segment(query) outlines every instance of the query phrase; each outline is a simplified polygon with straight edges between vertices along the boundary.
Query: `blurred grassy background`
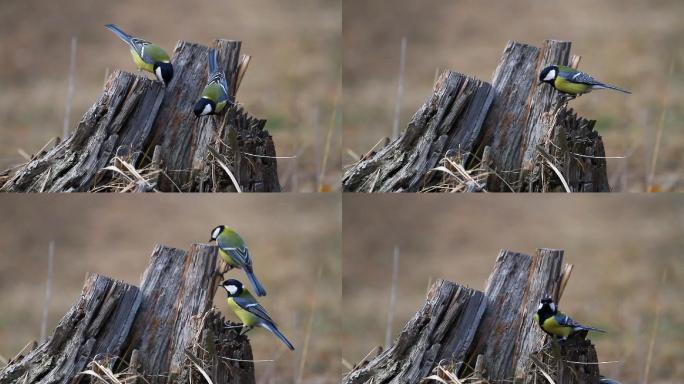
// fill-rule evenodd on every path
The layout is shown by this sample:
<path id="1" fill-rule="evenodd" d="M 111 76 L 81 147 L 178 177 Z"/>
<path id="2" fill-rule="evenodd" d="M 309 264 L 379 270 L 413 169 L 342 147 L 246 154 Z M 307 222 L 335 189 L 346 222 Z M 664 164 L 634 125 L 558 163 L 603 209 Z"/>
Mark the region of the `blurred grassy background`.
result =
<path id="1" fill-rule="evenodd" d="M 437 68 L 448 68 L 489 82 L 508 40 L 523 41 L 539 47 L 546 38 L 573 42 L 572 52 L 582 56 L 581 69 L 604 81 L 620 85 L 632 91 L 633 95 L 597 91 L 570 103 L 582 116 L 598 120 L 597 130 L 603 135 L 607 156 L 631 156 L 627 159 L 608 159 L 611 187 L 618 191 L 644 191 L 660 117 L 665 105 L 667 111 L 654 181 L 664 190 L 684 190 L 684 129 L 684 47 L 681 40 L 684 35 L 684 2 L 677 0 L 608 0 L 597 2 L 588 0 L 560 1 L 525 0 L 512 2 L 489 0 L 423 0 L 345 0 L 343 4 L 344 98 L 343 163 L 348 164 L 355 160 L 346 151 L 364 154 L 383 137 L 391 135 L 397 89 L 401 38 L 407 36 L 408 44 L 400 128 L 404 129 L 411 117 L 431 92 Z M 673 74 L 669 76 L 671 62 L 674 66 Z"/>
<path id="2" fill-rule="evenodd" d="M 197 1 L 165 0 L 136 1 L 72 0 L 49 2 L 38 0 L 4 1 L 0 10 L 0 155 L 0 170 L 23 161 L 17 150 L 34 153 L 53 137 L 61 136 L 66 99 L 71 36 L 78 36 L 76 88 L 71 126 L 75 127 L 83 114 L 99 98 L 107 70 L 123 69 L 134 73 L 136 69 L 125 45 L 102 26 L 106 23 L 116 23 L 129 33 L 157 43 L 171 53 L 178 39 L 210 45 L 216 38 L 243 40 L 243 52 L 252 55 L 252 61 L 236 98 L 251 114 L 268 120 L 267 129 L 273 134 L 278 156 L 300 155 L 297 160 L 279 159 L 279 174 L 284 190 L 314 191 L 323 158 L 323 150 L 335 105 L 341 65 L 341 7 L 337 0 L 259 0 L 226 2 L 202 0 Z M 340 126 L 337 118 L 332 135 L 331 148 L 323 182 L 336 189 L 340 175 Z"/>
<path id="3" fill-rule="evenodd" d="M 641 383 L 658 302 L 662 307 L 659 329 L 657 333 L 649 383 L 680 383 L 684 377 L 684 310 L 681 297 L 684 287 L 684 195 L 653 196 L 643 195 L 582 196 L 569 199 L 559 196 L 513 196 L 494 199 L 483 196 L 460 196 L 448 199 L 443 196 L 424 196 L 420 199 L 404 196 L 367 196 L 346 194 L 343 198 L 343 331 L 342 356 L 353 365 L 375 347 L 384 344 L 391 284 L 393 247 L 400 246 L 400 263 L 396 313 L 393 332 L 395 338 L 424 301 L 429 282 L 441 278 L 483 290 L 500 249 L 505 248 L 530 254 L 540 247 L 565 249 L 565 262 L 574 264 L 575 268 L 560 304 L 561 309 L 579 321 L 608 330 L 606 334 L 591 334 L 597 347 L 599 361 L 621 361 L 616 364 L 601 365 L 601 373 L 625 383 Z M 662 274 L 666 272 L 666 282 L 662 284 Z"/>
<path id="4" fill-rule="evenodd" d="M 304 348 L 304 340 L 311 310 L 313 291 L 317 296 L 309 349 L 305 364 L 304 381 L 310 383 L 339 383 L 341 280 L 340 243 L 341 207 L 337 196 L 278 194 L 278 196 L 173 196 L 169 195 L 131 196 L 3 196 L 0 201 L 0 292 L 0 355 L 10 359 L 30 341 L 39 338 L 45 291 L 48 242 L 53 239 L 56 243 L 53 291 L 48 330 L 50 335 L 59 320 L 77 299 L 87 272 L 98 273 L 138 285 L 155 244 L 159 243 L 187 250 L 193 242 L 206 242 L 214 225 L 222 223 L 236 227 L 250 247 L 256 272 L 269 291 L 269 295 L 260 300 L 298 350 L 291 354 L 269 333 L 257 329 L 250 334 L 255 360 L 276 359 L 275 363 L 255 363 L 259 383 L 293 383 Z M 238 321 L 224 302 L 225 294 L 218 293 L 214 304 L 231 319 Z M 244 273 L 237 271 L 235 276 L 244 281 Z M 323 272 L 318 282 L 317 275 L 320 268 Z"/>

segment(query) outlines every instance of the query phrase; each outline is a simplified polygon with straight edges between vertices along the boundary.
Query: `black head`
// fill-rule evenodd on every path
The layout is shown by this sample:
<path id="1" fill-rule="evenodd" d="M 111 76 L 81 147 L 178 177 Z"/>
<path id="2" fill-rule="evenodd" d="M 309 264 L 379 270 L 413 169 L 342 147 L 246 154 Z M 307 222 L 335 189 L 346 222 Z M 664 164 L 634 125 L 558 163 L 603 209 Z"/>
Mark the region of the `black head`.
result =
<path id="1" fill-rule="evenodd" d="M 544 83 L 542 82 L 550 83 L 552 84 L 557 76 L 559 71 L 558 66 L 554 65 L 553 65 L 545 67 L 540 73 L 539 78 L 539 84 Z"/>
<path id="2" fill-rule="evenodd" d="M 555 303 L 554 303 L 552 298 L 548 297 L 545 297 L 541 299 L 537 312 L 546 314 L 551 315 L 555 315 L 557 312 L 557 308 Z"/>
<path id="3" fill-rule="evenodd" d="M 224 225 L 219 225 L 212 230 L 211 235 L 209 242 L 214 241 L 217 239 L 220 234 L 224 231 L 225 227 Z"/>
<path id="4" fill-rule="evenodd" d="M 194 106 L 194 113 L 197 118 L 202 117 L 200 116 L 210 115 L 215 113 L 216 106 L 215 102 L 207 98 L 202 97 Z"/>
<path id="5" fill-rule="evenodd" d="M 240 295 L 243 291 L 243 285 L 240 281 L 233 279 L 229 279 L 221 283 L 221 287 L 222 287 L 226 290 L 228 298 L 229 297 L 236 297 Z"/>
<path id="6" fill-rule="evenodd" d="M 159 81 L 162 81 L 166 85 L 168 85 L 172 79 L 174 74 L 173 67 L 171 63 L 158 62 L 154 64 L 154 72 Z"/>

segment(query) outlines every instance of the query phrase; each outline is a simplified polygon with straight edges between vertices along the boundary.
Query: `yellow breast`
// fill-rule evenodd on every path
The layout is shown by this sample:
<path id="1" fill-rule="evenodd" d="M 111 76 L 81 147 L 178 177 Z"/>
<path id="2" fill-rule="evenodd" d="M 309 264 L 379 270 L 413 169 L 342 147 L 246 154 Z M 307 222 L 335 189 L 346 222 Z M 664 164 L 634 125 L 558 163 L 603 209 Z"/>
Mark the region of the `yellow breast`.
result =
<path id="1" fill-rule="evenodd" d="M 555 79 L 554 83 L 554 87 L 560 91 L 568 94 L 577 95 L 590 92 L 591 88 L 588 84 L 575 83 L 568 81 L 560 76 Z"/>
<path id="2" fill-rule="evenodd" d="M 152 64 L 146 63 L 137 53 L 134 49 L 131 49 L 130 51 L 136 65 L 139 69 L 154 73 L 154 65 Z"/>
<path id="3" fill-rule="evenodd" d="M 555 317 L 549 317 L 543 322 L 542 327 L 545 331 L 551 334 L 561 337 L 567 337 L 572 333 L 572 328 L 566 326 L 562 326 L 557 323 Z"/>
<path id="4" fill-rule="evenodd" d="M 245 326 L 253 326 L 257 323 L 257 318 L 249 312 L 241 308 L 232 298 L 228 298 L 227 301 L 229 306 Z"/>

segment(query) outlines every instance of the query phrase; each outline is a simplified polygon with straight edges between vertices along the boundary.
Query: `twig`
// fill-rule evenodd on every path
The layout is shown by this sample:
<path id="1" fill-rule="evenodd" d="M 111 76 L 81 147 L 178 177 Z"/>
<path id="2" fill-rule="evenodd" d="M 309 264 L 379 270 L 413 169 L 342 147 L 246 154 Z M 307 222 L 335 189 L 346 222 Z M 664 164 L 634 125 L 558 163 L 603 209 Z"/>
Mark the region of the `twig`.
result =
<path id="1" fill-rule="evenodd" d="M 392 282 L 391 283 L 390 300 L 388 312 L 386 332 L 385 339 L 385 349 L 389 349 L 391 345 L 392 341 L 393 327 L 393 323 L 395 314 L 396 304 L 396 299 L 398 280 L 398 272 L 399 266 L 400 250 L 398 246 L 395 246 L 393 256 Z"/>
<path id="2" fill-rule="evenodd" d="M 68 86 L 64 119 L 62 137 L 66 137 L 69 131 L 70 122 L 70 118 L 72 107 L 75 88 L 76 55 L 77 49 L 78 40 L 77 36 L 73 36 L 71 40 L 70 64 L 69 69 Z"/>
<path id="3" fill-rule="evenodd" d="M 54 249 L 55 243 L 52 239 L 49 244 L 48 254 L 48 258 L 47 279 L 46 284 L 45 299 L 43 309 L 43 315 L 41 325 L 41 329 L 40 338 L 41 342 L 45 342 L 47 334 L 47 327 L 49 311 L 49 307 L 51 302 L 52 290 L 52 286 L 54 258 Z"/>
<path id="4" fill-rule="evenodd" d="M 656 314 L 655 319 L 651 333 L 649 344 L 648 352 L 646 360 L 646 364 L 643 378 L 642 383 L 647 384 L 650 372 L 655 345 L 655 341 L 658 331 L 661 314 L 662 305 L 661 304 L 661 294 L 659 293 L 656 300 Z M 662 275 L 661 282 L 661 288 L 665 286 L 666 279 L 667 275 L 667 271 L 665 270 Z"/>
<path id="5" fill-rule="evenodd" d="M 316 281 L 313 292 L 311 296 L 310 309 L 310 313 L 307 325 L 303 349 L 301 358 L 296 382 L 300 383 L 302 382 L 305 365 L 308 352 L 311 335 L 312 331 L 316 305 L 317 297 L 317 288 L 322 275 L 322 265 L 318 269 Z"/>
<path id="6" fill-rule="evenodd" d="M 654 146 L 647 183 L 648 187 L 648 191 L 654 190 L 653 182 L 655 174 L 655 170 L 663 132 L 670 96 L 670 80 L 672 77 L 674 69 L 674 59 L 672 59 L 670 63 L 669 74 L 666 83 L 665 91 L 663 93 L 663 108 L 659 120 L 658 129 L 656 133 L 656 140 Z"/>
<path id="7" fill-rule="evenodd" d="M 322 191 L 323 180 L 326 170 L 330 149 L 332 135 L 333 129 L 336 124 L 337 118 L 337 112 L 339 96 L 341 92 L 342 76 L 342 72 L 341 67 L 339 71 L 339 76 L 337 88 L 334 96 L 333 109 L 331 119 L 326 138 L 326 143 L 319 175 L 318 180 L 317 191 Z"/>
<path id="8" fill-rule="evenodd" d="M 401 108 L 401 104 L 403 96 L 404 90 L 404 81 L 405 63 L 407 44 L 407 38 L 403 37 L 401 41 L 400 66 L 398 82 L 397 91 L 397 95 L 395 107 L 394 122 L 393 121 L 392 138 L 393 140 L 397 139 L 399 135 L 399 129 Z"/>

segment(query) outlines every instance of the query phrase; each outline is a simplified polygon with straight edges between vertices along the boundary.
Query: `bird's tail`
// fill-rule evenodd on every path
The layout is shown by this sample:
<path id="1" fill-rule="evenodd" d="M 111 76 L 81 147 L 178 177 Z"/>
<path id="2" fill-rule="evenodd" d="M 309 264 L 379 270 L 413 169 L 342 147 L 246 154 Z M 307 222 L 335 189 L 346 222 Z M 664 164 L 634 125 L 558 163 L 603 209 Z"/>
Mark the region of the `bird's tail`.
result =
<path id="1" fill-rule="evenodd" d="M 266 295 L 266 291 L 253 272 L 253 271 L 249 270 L 245 270 L 245 272 L 250 282 L 254 289 L 257 296 L 264 296 Z"/>
<path id="2" fill-rule="evenodd" d="M 132 37 L 126 33 L 117 26 L 113 24 L 108 24 L 104 26 L 115 34 L 122 40 L 128 44 L 129 44 L 130 46 Z"/>
<path id="3" fill-rule="evenodd" d="M 217 72 L 218 68 L 218 62 L 217 53 L 216 49 L 211 48 L 209 52 L 208 57 L 208 70 L 209 78 L 211 78 L 214 73 Z"/>
<path id="4" fill-rule="evenodd" d="M 263 322 L 261 325 L 264 328 L 268 330 L 281 340 L 290 350 L 295 350 L 295 349 L 291 342 L 278 330 L 276 326 L 270 323 Z"/>
<path id="5" fill-rule="evenodd" d="M 628 94 L 631 94 L 631 92 L 610 84 L 606 84 L 602 83 L 601 84 L 597 84 L 592 86 L 593 89 L 610 89 L 614 90 Z"/>

